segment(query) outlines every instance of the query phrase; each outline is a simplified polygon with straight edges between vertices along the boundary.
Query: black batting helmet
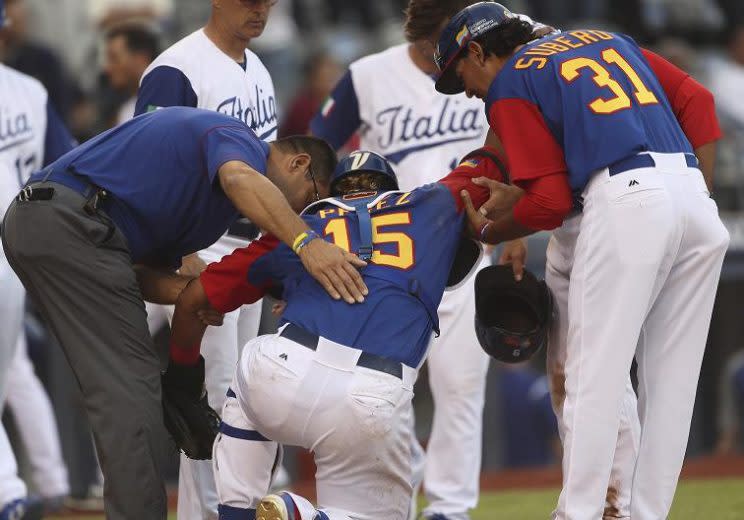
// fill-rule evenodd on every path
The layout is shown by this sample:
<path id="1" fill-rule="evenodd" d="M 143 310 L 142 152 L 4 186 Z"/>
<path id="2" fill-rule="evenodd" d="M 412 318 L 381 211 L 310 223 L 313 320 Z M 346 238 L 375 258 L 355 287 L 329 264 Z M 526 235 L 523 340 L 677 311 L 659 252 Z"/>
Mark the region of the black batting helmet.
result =
<path id="1" fill-rule="evenodd" d="M 516 282 L 511 265 L 487 266 L 477 274 L 475 282 L 476 313 L 475 318 L 475 327 L 478 340 L 485 352 L 497 360 L 508 363 L 515 363 L 528 360 L 546 344 L 548 327 L 552 312 L 552 296 L 544 281 L 540 281 L 530 272 L 525 270 L 522 280 Z"/>

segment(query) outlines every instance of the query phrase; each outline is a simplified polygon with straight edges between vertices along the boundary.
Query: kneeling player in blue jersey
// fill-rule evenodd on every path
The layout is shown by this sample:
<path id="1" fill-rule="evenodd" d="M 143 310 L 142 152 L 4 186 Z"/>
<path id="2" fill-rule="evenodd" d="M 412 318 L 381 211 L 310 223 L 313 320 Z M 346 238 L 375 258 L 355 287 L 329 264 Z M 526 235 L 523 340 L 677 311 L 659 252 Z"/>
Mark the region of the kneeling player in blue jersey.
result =
<path id="1" fill-rule="evenodd" d="M 411 493 L 410 415 L 413 384 L 426 355 L 431 333 L 438 330 L 437 307 L 445 290 L 462 235 L 465 217 L 459 191 L 467 190 L 477 205 L 485 200 L 489 192 L 470 181 L 475 177 L 503 178 L 490 150 L 480 149 L 469 156 L 443 180 L 406 192 L 398 191 L 396 176 L 387 161 L 373 152 L 356 151 L 340 163 L 333 176 L 330 198 L 311 204 L 302 214 L 311 231 L 370 262 L 362 273 L 370 292 L 364 303 L 356 305 L 336 302 L 307 274 L 291 249 L 269 235 L 213 264 L 180 295 L 174 316 L 170 363 L 196 363 L 204 327 L 196 315 L 210 308 L 224 313 L 257 299 L 280 286 L 287 304 L 277 334 L 258 337 L 245 347 L 223 411 L 223 426 L 215 444 L 214 457 L 221 519 L 407 519 Z M 288 493 L 266 496 L 280 444 L 298 445 L 315 452 L 318 509 L 302 497 Z"/>

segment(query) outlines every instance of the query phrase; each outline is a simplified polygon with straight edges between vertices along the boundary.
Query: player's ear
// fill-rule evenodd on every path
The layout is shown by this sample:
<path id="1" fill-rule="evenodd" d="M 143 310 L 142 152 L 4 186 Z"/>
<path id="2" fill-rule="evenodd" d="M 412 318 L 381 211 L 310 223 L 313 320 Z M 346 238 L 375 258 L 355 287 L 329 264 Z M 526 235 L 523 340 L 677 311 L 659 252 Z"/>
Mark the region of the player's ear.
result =
<path id="1" fill-rule="evenodd" d="M 311 162 L 311 156 L 307 153 L 303 152 L 294 155 L 291 159 L 290 164 L 291 171 L 294 173 L 299 173 L 303 174 L 306 173 Z"/>
<path id="2" fill-rule="evenodd" d="M 481 64 L 485 62 L 486 55 L 484 50 L 480 43 L 474 41 L 468 42 L 468 52 L 473 58 L 477 63 Z"/>

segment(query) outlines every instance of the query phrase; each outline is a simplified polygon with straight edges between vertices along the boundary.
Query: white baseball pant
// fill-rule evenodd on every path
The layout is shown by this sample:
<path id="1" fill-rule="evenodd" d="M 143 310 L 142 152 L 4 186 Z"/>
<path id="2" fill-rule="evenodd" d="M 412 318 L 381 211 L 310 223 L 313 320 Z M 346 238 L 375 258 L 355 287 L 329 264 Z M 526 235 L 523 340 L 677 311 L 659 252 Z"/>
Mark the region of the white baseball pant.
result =
<path id="1" fill-rule="evenodd" d="M 9 265 L 6 259 L 1 244 L 0 246 L 0 311 L 0 318 L 2 322 L 0 329 L 0 402 L 4 404 L 9 373 L 22 329 L 24 297 L 24 288 Z M 18 477 L 16 460 L 4 429 L 0 423 L 0 509 L 6 504 L 14 500 L 25 497 L 27 492 L 24 482 Z"/>
<path id="2" fill-rule="evenodd" d="M 465 520 L 469 518 L 468 511 L 476 506 L 478 501 L 482 450 L 482 423 L 485 398 L 486 378 L 490 359 L 480 346 L 475 333 L 474 323 L 475 311 L 474 284 L 475 276 L 471 276 L 461 287 L 445 293 L 438 309 L 441 333 L 440 337 L 433 337 L 429 347 L 427 361 L 430 387 L 434 405 L 434 414 L 431 432 L 426 450 L 423 480 L 423 485 L 428 504 L 423 512 L 424 516 L 443 514 L 450 520 Z M 490 265 L 490 260 L 484 259 L 478 269 Z"/>
<path id="3" fill-rule="evenodd" d="M 408 424 L 416 370 L 404 366 L 402 378 L 379 371 L 357 366 L 361 351 L 320 338 L 317 349 L 313 350 L 276 334 L 258 337 L 246 345 L 231 387 L 236 395 L 236 399 L 228 399 L 223 410 L 223 429 L 215 442 L 214 465 L 222 519 L 229 520 L 254 509 L 269 489 L 272 471 L 276 464 L 278 444 L 297 445 L 313 451 L 317 468 L 316 479 L 318 506 L 330 520 L 403 520 L 407 518 L 411 492 L 411 430 Z M 312 515 L 304 514 L 300 520 L 312 520 Z"/>
<path id="4" fill-rule="evenodd" d="M 225 315 L 223 325 L 219 327 L 208 327 L 202 342 L 201 352 L 205 359 L 205 382 L 210 406 L 216 410 L 221 410 L 225 402 L 227 390 L 234 375 L 242 346 L 257 336 L 261 315 L 261 301 L 243 307 Z M 218 518 L 218 497 L 215 485 L 215 478 L 211 461 L 200 461 L 189 459 L 181 453 L 179 471 L 179 488 L 177 510 L 177 519 L 182 520 L 214 520 Z M 169 319 L 172 319 L 172 306 L 169 310 Z"/>
<path id="5" fill-rule="evenodd" d="M 574 252 L 581 221 L 581 213 L 565 220 L 562 226 L 554 231 L 548 244 L 545 280 L 552 293 L 554 301 L 554 311 L 549 336 L 546 365 L 552 404 L 556 416 L 560 436 L 563 441 L 566 426 L 563 415 L 563 408 L 565 397 L 565 372 L 567 349 L 568 323 L 568 304 L 571 270 L 574 263 Z M 640 423 L 637 411 L 637 401 L 629 373 L 620 414 L 620 421 L 612 468 L 608 484 L 604 515 L 604 519 L 621 518 L 629 518 L 632 480 L 640 439 Z"/>
<path id="6" fill-rule="evenodd" d="M 30 464 L 31 473 L 30 477 L 40 495 L 44 498 L 67 496 L 70 490 L 66 465 L 63 459 L 55 416 L 45 389 L 39 380 L 28 357 L 25 334 L 20 333 L 17 343 L 16 354 L 7 377 L 6 402 L 11 411 Z"/>
<path id="7" fill-rule="evenodd" d="M 603 513 L 630 367 L 634 354 L 638 362 L 639 390 L 638 401 L 641 435 L 631 489 L 630 517 L 636 520 L 665 519 L 671 506 L 686 447 L 697 383 L 722 262 L 730 237 L 719 219 L 716 204 L 709 196 L 699 169 L 688 168 L 683 154 L 652 154 L 656 167 L 629 170 L 610 177 L 608 169 L 597 172 L 583 191 L 584 206 L 570 276 L 568 307 L 568 334 L 565 369 L 563 486 L 554 518 L 576 520 L 600 518 Z"/>

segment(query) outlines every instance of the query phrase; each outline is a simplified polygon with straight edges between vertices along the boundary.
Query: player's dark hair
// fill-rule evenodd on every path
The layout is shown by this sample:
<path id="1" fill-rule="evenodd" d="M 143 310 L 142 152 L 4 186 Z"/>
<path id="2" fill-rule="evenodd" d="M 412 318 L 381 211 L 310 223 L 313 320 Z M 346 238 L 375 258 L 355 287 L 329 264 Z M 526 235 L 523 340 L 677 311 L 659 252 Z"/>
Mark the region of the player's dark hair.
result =
<path id="1" fill-rule="evenodd" d="M 277 140 L 274 144 L 281 150 L 287 153 L 305 153 L 310 154 L 313 173 L 317 182 L 325 185 L 329 184 L 331 176 L 338 162 L 337 155 L 331 146 L 324 140 L 316 137 L 303 135 L 296 135 L 282 138 Z"/>
<path id="2" fill-rule="evenodd" d="M 520 19 L 514 18 L 504 23 L 497 28 L 487 32 L 473 40 L 481 45 L 486 56 L 493 54 L 502 58 L 511 55 L 515 48 L 531 41 L 535 38 L 534 29 L 530 23 Z"/>
<path id="3" fill-rule="evenodd" d="M 433 36 L 438 36 L 443 24 L 460 11 L 477 2 L 474 0 L 410 0 L 408 6 L 404 11 L 405 16 L 404 31 L 406 37 L 409 42 L 413 42 L 419 40 L 429 39 Z"/>
<path id="4" fill-rule="evenodd" d="M 143 23 L 127 22 L 115 26 L 106 32 L 105 38 L 107 42 L 119 37 L 123 37 L 128 50 L 133 53 L 145 54 L 151 63 L 160 53 L 161 49 L 160 35 L 154 29 Z"/>

